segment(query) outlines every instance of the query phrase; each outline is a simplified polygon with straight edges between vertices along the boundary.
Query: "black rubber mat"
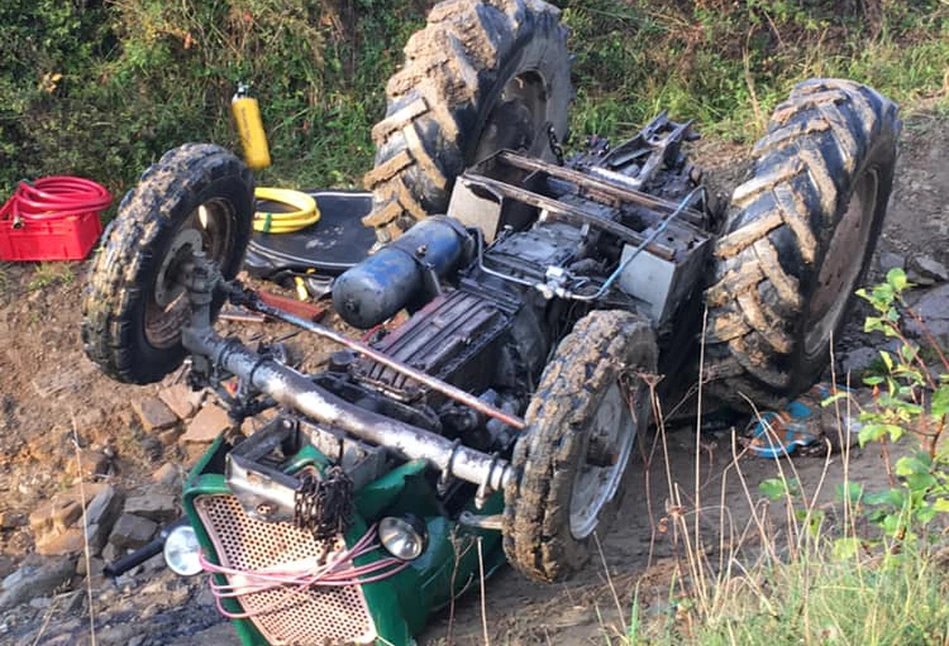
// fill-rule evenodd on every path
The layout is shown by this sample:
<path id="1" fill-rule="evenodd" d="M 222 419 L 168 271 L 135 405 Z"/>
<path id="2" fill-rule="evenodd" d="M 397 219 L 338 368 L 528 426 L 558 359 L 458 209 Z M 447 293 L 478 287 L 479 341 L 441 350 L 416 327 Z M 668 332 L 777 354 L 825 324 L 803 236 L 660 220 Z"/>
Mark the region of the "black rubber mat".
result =
<path id="1" fill-rule="evenodd" d="M 361 218 L 371 211 L 372 196 L 369 192 L 332 190 L 306 191 L 316 199 L 322 217 L 316 224 L 296 232 L 284 234 L 253 233 L 243 267 L 252 275 L 264 279 L 280 274 L 312 271 L 327 276 L 336 276 L 365 258 L 375 239 L 374 231 L 361 223 Z M 273 212 L 290 211 L 290 207 L 270 202 L 258 201 L 258 209 Z"/>

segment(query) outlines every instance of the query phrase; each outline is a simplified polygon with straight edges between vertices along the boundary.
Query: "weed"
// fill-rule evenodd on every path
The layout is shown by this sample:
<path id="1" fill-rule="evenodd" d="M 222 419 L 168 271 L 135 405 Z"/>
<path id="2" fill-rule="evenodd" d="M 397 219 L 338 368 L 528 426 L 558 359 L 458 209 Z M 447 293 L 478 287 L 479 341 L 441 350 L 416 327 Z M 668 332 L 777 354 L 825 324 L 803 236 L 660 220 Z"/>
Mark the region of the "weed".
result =
<path id="1" fill-rule="evenodd" d="M 218 3 L 121 0 L 84 6 L 47 0 L 9 0 L 0 6 L 0 37 L 10 54 L 0 61 L 0 195 L 7 192 L 22 178 L 69 172 L 103 180 L 116 195 L 127 189 L 164 151 L 186 141 L 211 141 L 236 148 L 228 107 L 237 80 L 248 81 L 259 98 L 275 165 L 261 173 L 260 182 L 301 187 L 356 184 L 372 164 L 371 126 L 385 114 L 384 83 L 402 61 L 402 46 L 423 21 L 431 2 L 362 0 L 230 0 Z M 910 3 L 868 1 L 844 3 L 746 0 L 691 3 L 642 0 L 556 0 L 573 34 L 569 45 L 576 56 L 572 76 L 579 93 L 572 109 L 571 126 L 576 142 L 593 133 L 614 138 L 626 135 L 663 108 L 679 119 L 696 118 L 704 132 L 747 143 L 758 137 L 770 112 L 797 80 L 816 75 L 848 76 L 869 83 L 902 103 L 924 97 L 938 110 L 949 109 L 949 5 L 932 0 Z"/>
<path id="2" fill-rule="evenodd" d="M 949 607 L 943 602 L 949 589 L 949 573 L 938 563 L 941 535 L 949 509 L 949 453 L 941 440 L 949 412 L 949 378 L 937 375 L 922 358 L 927 353 L 949 372 L 949 362 L 902 296 L 910 286 L 902 270 L 891 270 L 883 283 L 858 292 L 874 309 L 864 328 L 900 340 L 898 352 L 881 351 L 881 369 L 864 380 L 875 392 L 871 402 L 858 402 L 852 391 L 841 389 L 823 404 L 837 409 L 843 454 L 832 458 L 841 463 L 843 482 L 836 486 L 836 504 L 818 505 L 832 460 L 828 454 L 816 483 L 805 484 L 789 457 L 776 461 L 777 476 L 760 482 L 757 489 L 769 502 L 763 506 L 747 483 L 739 459 L 742 455 L 733 439 L 732 462 L 722 475 L 722 496 L 717 506 L 699 506 L 697 494 L 691 501 L 681 495 L 679 485 L 669 477 L 669 502 L 664 523 L 671 528 L 678 556 L 677 575 L 667 597 L 673 612 L 645 620 L 638 586 L 625 644 L 846 644 L 949 644 Z M 885 468 L 894 475 L 891 486 L 877 492 L 849 478 L 850 432 L 858 433 L 860 444 L 881 444 Z M 738 478 L 751 514 L 744 527 L 736 525 L 724 495 L 727 478 Z M 696 530 L 709 512 L 720 516 L 718 539 Z M 922 346 L 905 336 L 904 319 L 911 321 L 926 344 Z M 662 416 L 659 410 L 659 440 L 664 442 Z"/>
<path id="3" fill-rule="evenodd" d="M 27 291 L 34 291 L 58 285 L 67 285 L 71 283 L 75 280 L 75 275 L 69 263 L 40 263 L 36 268 L 27 284 Z"/>

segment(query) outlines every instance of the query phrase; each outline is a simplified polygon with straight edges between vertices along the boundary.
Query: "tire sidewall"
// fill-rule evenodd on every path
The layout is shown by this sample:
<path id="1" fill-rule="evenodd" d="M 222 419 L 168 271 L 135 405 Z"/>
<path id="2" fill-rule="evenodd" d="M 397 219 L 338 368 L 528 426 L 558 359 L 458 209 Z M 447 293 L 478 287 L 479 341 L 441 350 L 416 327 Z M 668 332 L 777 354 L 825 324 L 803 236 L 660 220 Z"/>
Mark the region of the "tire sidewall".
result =
<path id="1" fill-rule="evenodd" d="M 806 311 L 816 291 L 819 274 L 825 260 L 830 241 L 847 210 L 856 188 L 868 172 L 877 171 L 877 188 L 870 223 L 869 237 L 860 260 L 861 266 L 856 276 L 853 287 L 847 294 L 842 296 L 847 299 L 837 319 L 830 328 L 831 333 L 812 354 L 805 353 L 805 338 L 812 322 L 803 316 L 796 332 L 796 345 L 802 350 L 792 355 L 794 359 L 791 370 L 791 387 L 794 392 L 804 391 L 817 380 L 826 364 L 831 339 L 838 339 L 855 302 L 855 288 L 861 285 L 865 279 L 874 254 L 877 241 L 883 226 L 894 177 L 896 156 L 893 152 L 897 145 L 895 132 L 888 131 L 873 141 L 873 146 L 852 175 L 846 198 L 837 205 L 832 224 L 824 228 L 819 238 L 822 243 L 820 260 L 808 274 L 803 300 L 802 309 Z"/>
<path id="2" fill-rule="evenodd" d="M 564 141 L 568 126 L 568 108 L 572 95 L 569 66 L 561 63 L 569 60 L 564 38 L 559 37 L 560 24 L 545 13 L 536 18 L 543 23 L 534 29 L 523 30 L 526 35 L 516 40 L 508 57 L 488 91 L 480 100 L 474 127 L 462 148 L 465 168 L 483 160 L 473 159 L 478 148 L 488 117 L 497 105 L 501 94 L 505 88 L 514 78 L 528 72 L 536 72 L 544 79 L 546 95 L 544 122 L 552 124 L 559 141 Z M 534 133 L 529 154 L 551 160 L 553 156 L 543 127 Z M 543 37 L 532 36 L 542 29 Z"/>
<path id="3" fill-rule="evenodd" d="M 565 527 L 562 536 L 564 559 L 570 571 L 577 571 L 589 561 L 597 537 L 603 537 L 613 524 L 625 499 L 626 492 L 634 473 L 639 444 L 642 440 L 644 425 L 637 428 L 634 424 L 631 448 L 611 499 L 601 507 L 596 528 L 587 537 L 575 538 L 570 528 L 570 513 L 577 473 L 584 460 L 589 446 L 591 419 L 578 432 L 582 434 L 570 456 L 569 476 L 561 480 L 567 486 L 557 487 L 555 507 L 566 509 Z M 590 417 L 595 417 L 608 391 L 623 376 L 615 366 L 609 365 L 606 382 L 591 396 Z M 643 346 L 632 345 L 628 347 L 626 364 L 627 369 L 641 367 L 645 358 L 638 350 Z M 648 397 L 648 388 L 641 387 L 641 381 L 636 380 L 637 397 Z M 645 424 L 647 428 L 651 411 L 647 408 Z M 621 393 L 625 398 L 629 391 L 621 386 Z M 624 420 L 633 423 L 631 418 L 624 416 Z"/>
<path id="4" fill-rule="evenodd" d="M 633 473 L 640 432 L 632 438 L 630 451 L 611 499 L 601 506 L 595 531 L 582 538 L 574 537 L 570 525 L 571 505 L 577 472 L 586 457 L 592 423 L 607 393 L 624 373 L 655 372 L 658 352 L 651 325 L 629 313 L 603 312 L 608 315 L 620 314 L 625 317 L 611 337 L 594 334 L 587 328 L 566 337 L 558 348 L 558 356 L 549 364 L 527 415 L 528 431 L 518 440 L 512 462 L 518 472 L 518 486 L 505 490 L 505 548 L 512 563 L 525 574 L 539 580 L 552 581 L 568 578 L 590 560 L 596 535 L 603 537 L 620 508 Z M 649 387 L 643 379 L 633 382 L 640 398 L 636 412 L 644 416 L 634 432 L 647 429 L 650 418 Z M 525 532 L 543 537 L 540 545 L 527 545 L 534 553 L 534 563 L 520 563 L 517 556 L 523 552 L 518 544 Z M 569 378 L 561 375 L 572 366 L 586 374 L 584 387 L 572 389 Z M 581 356 L 605 341 L 608 349 L 601 350 L 595 366 L 581 360 Z M 535 490 L 541 481 L 545 492 L 539 499 Z M 559 374 L 551 383 L 545 383 L 549 374 Z M 624 344 L 619 351 L 613 350 L 617 341 Z M 552 402 L 553 406 L 548 410 L 545 405 Z"/>

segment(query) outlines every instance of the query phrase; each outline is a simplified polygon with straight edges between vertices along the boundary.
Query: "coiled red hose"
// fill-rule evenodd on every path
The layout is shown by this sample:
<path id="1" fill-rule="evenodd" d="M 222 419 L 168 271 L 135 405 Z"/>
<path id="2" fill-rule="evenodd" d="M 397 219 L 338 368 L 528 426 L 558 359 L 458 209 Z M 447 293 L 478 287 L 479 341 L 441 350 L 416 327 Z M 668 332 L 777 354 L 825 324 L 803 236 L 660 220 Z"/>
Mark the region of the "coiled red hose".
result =
<path id="1" fill-rule="evenodd" d="M 15 227 L 21 220 L 51 220 L 101 211 L 110 204 L 112 197 L 104 187 L 93 181 L 79 177 L 67 176 L 50 176 L 31 183 L 24 181 L 19 184 L 13 195 L 0 209 L 0 220 L 13 217 Z"/>

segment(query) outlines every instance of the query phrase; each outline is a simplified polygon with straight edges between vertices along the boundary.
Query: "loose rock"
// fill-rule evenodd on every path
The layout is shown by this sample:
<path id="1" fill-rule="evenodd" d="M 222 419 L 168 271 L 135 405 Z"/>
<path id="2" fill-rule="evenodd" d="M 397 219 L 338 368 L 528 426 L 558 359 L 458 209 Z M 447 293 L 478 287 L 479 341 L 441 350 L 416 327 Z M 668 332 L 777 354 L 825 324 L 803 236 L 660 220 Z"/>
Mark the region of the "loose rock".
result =
<path id="1" fill-rule="evenodd" d="M 135 515 L 125 513 L 117 519 L 108 543 L 119 549 L 136 549 L 148 543 L 155 534 L 158 528 L 154 521 Z"/>
<path id="2" fill-rule="evenodd" d="M 52 500 L 42 505 L 31 513 L 29 517 L 29 522 L 34 535 L 39 537 L 46 534 L 63 532 L 74 524 L 82 515 L 83 507 L 76 498 L 58 496 Z"/>
<path id="3" fill-rule="evenodd" d="M 46 555 L 58 555 L 71 554 L 83 551 L 86 545 L 86 538 L 83 532 L 82 518 L 83 508 L 81 502 L 80 489 L 76 488 L 55 498 L 30 514 L 30 525 L 34 537 L 37 554 Z M 121 508 L 121 495 L 117 493 L 111 485 L 101 484 L 85 486 L 88 544 L 93 554 L 99 553 Z"/>
<path id="4" fill-rule="evenodd" d="M 914 257 L 911 262 L 913 269 L 924 279 L 936 282 L 944 282 L 949 281 L 949 271 L 944 264 L 936 260 L 930 256 L 923 255 Z"/>
<path id="5" fill-rule="evenodd" d="M 73 475 L 80 477 L 99 476 L 107 476 L 109 471 L 110 460 L 102 451 L 84 450 L 81 453 L 79 466 L 73 459 L 68 462 L 68 467 Z M 77 465 L 80 471 L 77 474 Z"/>
<path id="6" fill-rule="evenodd" d="M 89 559 L 90 570 L 93 577 L 101 576 L 105 563 L 103 559 L 98 557 L 93 557 Z M 77 564 L 76 574 L 80 576 L 87 576 L 88 572 L 87 571 L 85 558 L 79 558 Z"/>
<path id="7" fill-rule="evenodd" d="M 128 498 L 124 509 L 125 513 L 147 518 L 157 523 L 162 524 L 174 521 L 179 515 L 177 504 L 173 495 L 152 489 L 146 493 Z"/>
<path id="8" fill-rule="evenodd" d="M 881 270 L 885 273 L 894 268 L 905 269 L 906 263 L 905 257 L 899 254 L 890 252 L 880 252 L 878 259 L 878 264 Z"/>
<path id="9" fill-rule="evenodd" d="M 6 511 L 0 512 L 0 529 L 7 530 L 12 529 L 26 525 L 28 521 L 25 514 L 8 510 Z"/>
<path id="10" fill-rule="evenodd" d="M 23 603 L 32 598 L 45 596 L 53 594 L 58 588 L 69 581 L 76 571 L 76 559 L 71 557 L 34 561 L 22 567 L 4 579 L 2 585 L 3 592 L 0 596 L 0 610 L 4 610 Z"/>
<path id="11" fill-rule="evenodd" d="M 221 433 L 230 427 L 231 422 L 225 410 L 213 404 L 205 406 L 189 424 L 186 433 L 180 438 L 179 443 L 210 443 Z"/>
<path id="12" fill-rule="evenodd" d="M 157 483 L 167 486 L 176 488 L 180 485 L 182 475 L 180 466 L 168 461 L 152 474 L 152 479 Z"/>
<path id="13" fill-rule="evenodd" d="M 110 485 L 108 485 L 95 496 L 89 505 L 86 511 L 87 523 L 90 525 L 97 524 L 107 532 L 111 530 L 122 509 L 122 494 Z"/>
<path id="14" fill-rule="evenodd" d="M 913 306 L 914 311 L 920 316 L 924 323 L 925 327 L 943 349 L 949 348 L 949 285 L 942 285 L 926 292 Z M 912 319 L 906 321 L 906 334 L 916 339 L 921 343 L 926 344 L 927 342 L 923 328 Z"/>
<path id="15" fill-rule="evenodd" d="M 153 432 L 167 429 L 175 426 L 178 422 L 178 418 L 166 404 L 156 397 L 148 397 L 141 400 L 136 400 L 132 402 L 132 408 L 146 431 Z"/>
<path id="16" fill-rule="evenodd" d="M 848 353 L 843 357 L 840 363 L 840 367 L 843 374 L 861 371 L 867 368 L 872 362 L 880 357 L 879 350 L 875 348 L 867 347 L 859 347 Z"/>
<path id="17" fill-rule="evenodd" d="M 203 393 L 193 391 L 184 384 L 179 383 L 166 388 L 159 392 L 159 397 L 175 415 L 184 420 L 195 414 L 199 407 L 203 398 Z"/>
<path id="18" fill-rule="evenodd" d="M 36 552 L 41 555 L 48 556 L 75 554 L 83 551 L 85 544 L 85 539 L 82 530 L 77 527 L 71 527 L 63 531 L 38 537 L 36 540 Z"/>

